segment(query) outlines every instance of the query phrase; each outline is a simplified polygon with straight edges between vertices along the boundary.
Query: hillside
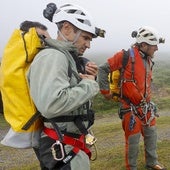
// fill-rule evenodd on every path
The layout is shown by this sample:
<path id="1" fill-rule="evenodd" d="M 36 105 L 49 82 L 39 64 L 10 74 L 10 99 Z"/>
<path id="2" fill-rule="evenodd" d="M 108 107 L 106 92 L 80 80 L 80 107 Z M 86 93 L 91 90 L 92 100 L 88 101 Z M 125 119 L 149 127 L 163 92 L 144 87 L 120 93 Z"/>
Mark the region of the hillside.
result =
<path id="1" fill-rule="evenodd" d="M 107 59 L 113 56 L 116 51 L 110 52 L 110 51 L 106 53 L 107 52 L 99 53 L 96 51 L 95 53 L 85 56 L 90 59 L 90 60 L 95 62 L 99 65 L 107 61 Z M 170 53 L 168 52 L 158 52 L 160 51 L 156 52 L 155 56 L 153 60 L 156 64 L 163 61 L 164 62 L 166 62 L 170 64 Z"/>

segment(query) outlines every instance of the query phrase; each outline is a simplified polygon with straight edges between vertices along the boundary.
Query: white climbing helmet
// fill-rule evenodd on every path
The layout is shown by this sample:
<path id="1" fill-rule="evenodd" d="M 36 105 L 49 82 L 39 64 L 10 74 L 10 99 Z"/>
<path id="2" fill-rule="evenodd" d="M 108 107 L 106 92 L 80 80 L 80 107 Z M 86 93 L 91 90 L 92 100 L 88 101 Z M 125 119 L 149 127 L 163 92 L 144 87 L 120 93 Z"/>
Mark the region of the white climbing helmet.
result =
<path id="1" fill-rule="evenodd" d="M 67 4 L 60 7 L 60 8 L 56 10 L 53 16 L 52 21 L 52 22 L 57 23 L 61 22 L 62 21 L 67 21 L 71 23 L 78 28 L 82 30 L 93 34 L 95 38 L 96 36 L 97 38 L 96 29 L 96 28 L 91 18 L 87 12 L 79 6 L 70 4 Z"/>
<path id="2" fill-rule="evenodd" d="M 141 27 L 136 34 L 133 32 L 132 33 L 132 37 L 136 37 L 136 42 L 139 43 L 145 42 L 146 43 L 150 45 L 158 45 L 160 43 L 164 43 L 165 40 L 164 39 L 159 37 L 157 31 L 151 27 L 147 26 L 143 26 L 145 27 Z"/>

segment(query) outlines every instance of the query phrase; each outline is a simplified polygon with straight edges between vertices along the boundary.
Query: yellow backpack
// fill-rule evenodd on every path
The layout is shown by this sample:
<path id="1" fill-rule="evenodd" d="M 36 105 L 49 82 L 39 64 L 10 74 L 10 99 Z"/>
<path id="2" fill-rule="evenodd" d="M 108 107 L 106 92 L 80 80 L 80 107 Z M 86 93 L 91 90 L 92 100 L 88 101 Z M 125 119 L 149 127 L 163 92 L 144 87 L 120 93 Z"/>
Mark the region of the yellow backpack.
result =
<path id="1" fill-rule="evenodd" d="M 9 124 L 14 132 L 21 134 L 21 133 L 25 133 L 29 134 L 41 128 L 41 120 L 37 119 L 27 130 L 23 130 L 22 128 L 32 116 L 36 113 L 36 109 L 32 100 L 30 96 L 29 89 L 26 76 L 26 73 L 31 63 L 35 56 L 40 50 L 42 47 L 41 41 L 36 32 L 35 28 L 30 28 L 28 32 L 24 32 L 17 28 L 13 33 L 6 46 L 4 52 L 1 62 L 0 73 L 0 88 L 2 95 L 3 102 L 4 116 L 6 120 Z"/>
<path id="2" fill-rule="evenodd" d="M 119 83 L 120 79 L 119 81 L 120 77 L 120 72 L 121 71 L 117 70 L 112 72 L 110 73 L 109 73 L 108 77 L 110 84 L 109 83 L 110 87 L 110 90 L 112 95 L 112 99 L 117 102 L 119 101 L 120 89 Z"/>

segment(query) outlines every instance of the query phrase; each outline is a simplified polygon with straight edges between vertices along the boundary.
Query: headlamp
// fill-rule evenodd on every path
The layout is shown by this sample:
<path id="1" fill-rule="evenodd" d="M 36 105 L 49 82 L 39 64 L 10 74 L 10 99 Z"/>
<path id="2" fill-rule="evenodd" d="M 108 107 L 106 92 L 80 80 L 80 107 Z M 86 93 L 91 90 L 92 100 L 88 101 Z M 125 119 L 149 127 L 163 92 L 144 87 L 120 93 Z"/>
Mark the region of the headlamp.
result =
<path id="1" fill-rule="evenodd" d="M 95 33 L 96 35 L 101 37 L 104 38 L 105 36 L 106 31 L 102 29 L 96 27 L 95 29 Z"/>
<path id="2" fill-rule="evenodd" d="M 52 19 L 54 14 L 57 9 L 56 4 L 52 3 L 50 3 L 45 7 L 47 8 L 43 10 L 43 16 L 47 19 L 52 22 Z"/>
<path id="3" fill-rule="evenodd" d="M 159 43 L 165 43 L 165 38 L 161 38 L 163 37 L 159 38 Z"/>

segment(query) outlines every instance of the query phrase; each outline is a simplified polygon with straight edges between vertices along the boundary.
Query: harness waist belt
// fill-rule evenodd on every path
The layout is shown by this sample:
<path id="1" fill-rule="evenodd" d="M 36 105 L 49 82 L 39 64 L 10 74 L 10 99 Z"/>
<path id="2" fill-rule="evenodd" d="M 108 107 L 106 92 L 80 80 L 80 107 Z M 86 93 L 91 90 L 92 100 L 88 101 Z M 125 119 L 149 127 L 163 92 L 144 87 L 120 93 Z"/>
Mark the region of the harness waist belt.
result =
<path id="1" fill-rule="evenodd" d="M 50 122 L 50 120 L 54 121 L 55 122 L 72 122 L 76 119 L 78 118 L 84 121 L 88 121 L 89 119 L 89 115 L 85 114 L 83 115 L 73 115 L 69 116 L 71 115 L 64 116 L 60 116 L 49 119 L 43 118 L 43 121 L 46 122 Z"/>
<path id="2" fill-rule="evenodd" d="M 89 149 L 86 147 L 84 139 L 84 135 L 81 135 L 80 138 L 76 138 L 78 139 L 65 135 L 63 137 L 63 141 L 61 141 L 62 143 L 73 146 L 74 147 L 73 151 L 76 151 L 77 154 L 79 150 L 80 149 L 84 151 L 89 157 L 89 158 L 91 157 L 91 153 Z M 50 128 L 44 127 L 43 131 L 46 135 L 55 140 L 59 140 L 59 136 L 58 138 L 56 131 L 55 133 L 55 130 Z M 78 149 L 74 149 L 76 148 L 80 148 Z"/>
<path id="3" fill-rule="evenodd" d="M 122 109 L 121 107 L 121 112 L 124 114 L 131 111 L 131 108 L 126 108 Z"/>

